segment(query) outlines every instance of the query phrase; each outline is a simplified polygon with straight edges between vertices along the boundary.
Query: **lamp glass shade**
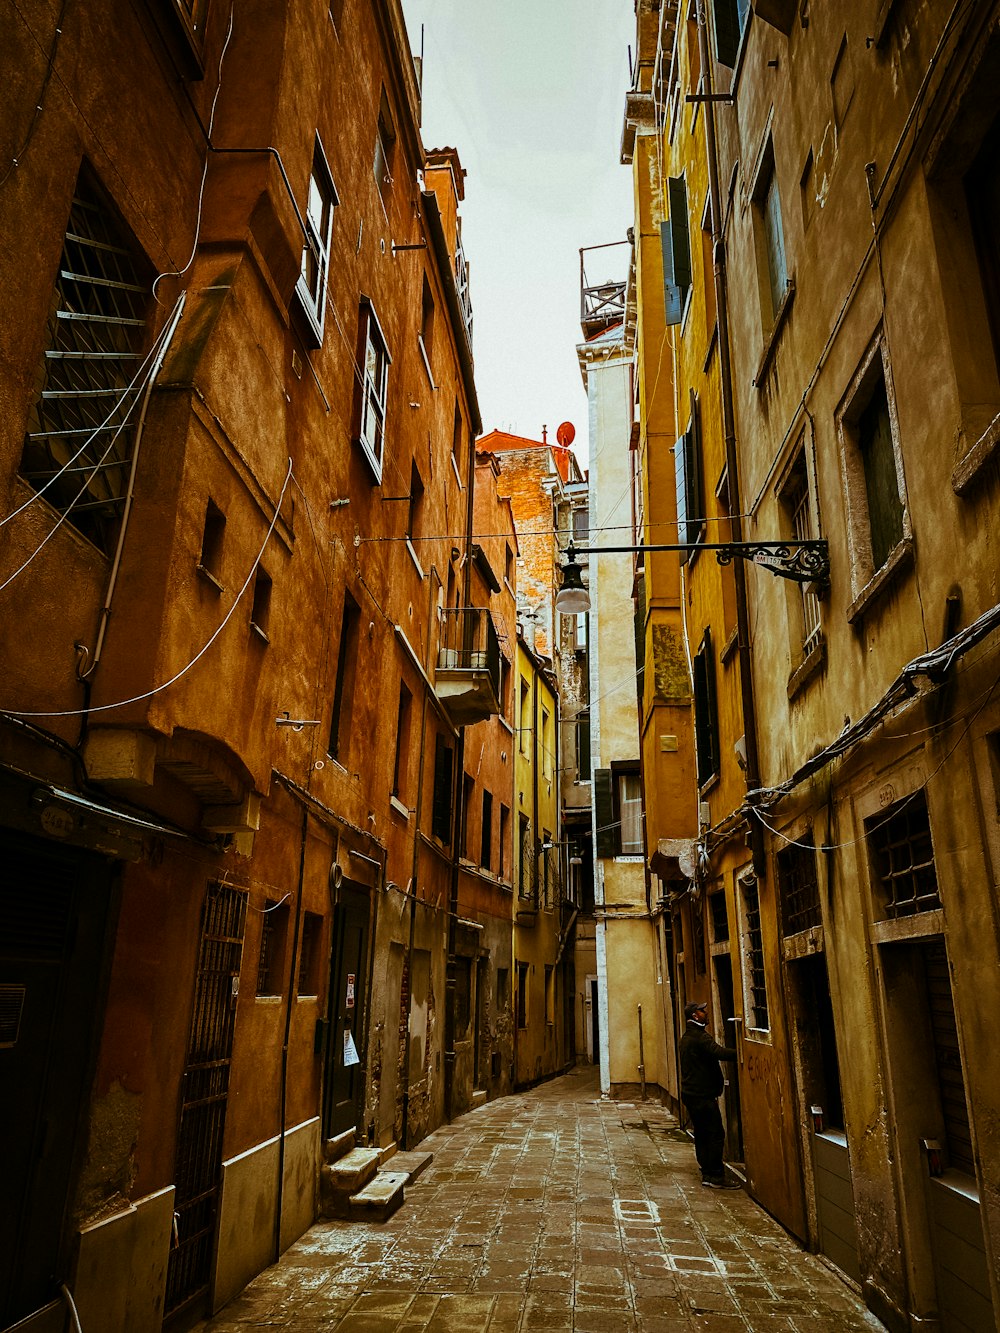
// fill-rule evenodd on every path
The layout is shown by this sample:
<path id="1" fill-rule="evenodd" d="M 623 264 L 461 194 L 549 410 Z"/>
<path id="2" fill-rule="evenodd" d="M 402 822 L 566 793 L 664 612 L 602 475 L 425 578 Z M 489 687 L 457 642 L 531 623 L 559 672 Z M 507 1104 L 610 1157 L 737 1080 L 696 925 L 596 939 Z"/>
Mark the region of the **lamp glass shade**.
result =
<path id="1" fill-rule="evenodd" d="M 591 606 L 589 595 L 583 584 L 581 567 L 576 561 L 571 559 L 566 564 L 562 571 L 563 575 L 562 585 L 556 596 L 555 605 L 558 612 L 568 615 L 582 613 L 590 610 Z"/>

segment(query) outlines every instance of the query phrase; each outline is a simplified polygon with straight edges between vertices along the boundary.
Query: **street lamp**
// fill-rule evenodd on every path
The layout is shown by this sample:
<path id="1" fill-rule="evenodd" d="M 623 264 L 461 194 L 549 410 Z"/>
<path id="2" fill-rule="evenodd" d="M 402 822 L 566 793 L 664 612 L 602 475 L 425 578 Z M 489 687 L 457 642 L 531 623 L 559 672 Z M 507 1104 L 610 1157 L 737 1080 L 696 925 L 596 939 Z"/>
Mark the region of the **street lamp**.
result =
<path id="1" fill-rule="evenodd" d="M 830 574 L 828 544 L 825 539 L 805 540 L 789 539 L 751 542 L 661 544 L 647 544 L 583 548 L 579 553 L 591 555 L 610 553 L 638 553 L 714 551 L 719 565 L 729 565 L 734 558 L 745 559 L 781 577 L 814 586 L 820 594 L 828 589 Z M 567 548 L 567 561 L 563 569 L 563 582 L 555 600 L 556 610 L 563 614 L 576 614 L 590 610 L 591 602 L 582 580 L 582 568 L 576 558 L 579 550 L 571 542 Z"/>

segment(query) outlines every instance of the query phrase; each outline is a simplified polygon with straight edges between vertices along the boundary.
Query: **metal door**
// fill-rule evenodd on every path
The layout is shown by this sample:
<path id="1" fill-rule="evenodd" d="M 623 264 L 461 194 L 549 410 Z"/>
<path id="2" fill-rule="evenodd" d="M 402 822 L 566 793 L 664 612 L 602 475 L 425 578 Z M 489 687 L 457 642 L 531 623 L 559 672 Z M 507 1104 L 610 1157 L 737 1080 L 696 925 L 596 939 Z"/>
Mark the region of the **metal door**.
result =
<path id="1" fill-rule="evenodd" d="M 189 1049 L 182 1087 L 182 1100 L 175 1168 L 175 1226 L 166 1282 L 165 1318 L 187 1311 L 207 1295 L 215 1241 L 225 1121 L 246 912 L 246 894 L 224 884 L 211 884 L 204 907 Z"/>
<path id="2" fill-rule="evenodd" d="M 107 924 L 111 899 L 112 871 L 108 860 L 86 852 L 64 849 L 27 836 L 0 835 L 0 1038 L 0 1133 L 6 1152 L 0 1179 L 0 1327 L 5 1327 L 58 1295 L 58 1281 L 68 1273 L 64 1228 L 75 1164 L 86 1127 L 89 1088 L 100 1025 Z"/>
<path id="3" fill-rule="evenodd" d="M 328 1013 L 328 1037 L 326 1053 L 323 1116 L 323 1137 L 330 1138 L 357 1126 L 364 1085 L 363 1043 L 366 996 L 369 905 L 367 893 L 348 890 L 346 882 L 340 890 L 340 900 L 334 910 Z"/>

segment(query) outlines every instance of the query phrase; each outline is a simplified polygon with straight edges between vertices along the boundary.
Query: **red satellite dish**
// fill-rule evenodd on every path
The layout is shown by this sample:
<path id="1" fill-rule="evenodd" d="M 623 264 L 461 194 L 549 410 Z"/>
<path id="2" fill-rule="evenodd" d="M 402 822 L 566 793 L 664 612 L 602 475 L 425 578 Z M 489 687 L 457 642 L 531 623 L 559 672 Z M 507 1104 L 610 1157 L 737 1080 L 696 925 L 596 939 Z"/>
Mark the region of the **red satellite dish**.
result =
<path id="1" fill-rule="evenodd" d="M 576 433 L 575 428 L 571 422 L 567 421 L 560 424 L 557 430 L 557 440 L 560 445 L 567 448 L 572 444 Z"/>

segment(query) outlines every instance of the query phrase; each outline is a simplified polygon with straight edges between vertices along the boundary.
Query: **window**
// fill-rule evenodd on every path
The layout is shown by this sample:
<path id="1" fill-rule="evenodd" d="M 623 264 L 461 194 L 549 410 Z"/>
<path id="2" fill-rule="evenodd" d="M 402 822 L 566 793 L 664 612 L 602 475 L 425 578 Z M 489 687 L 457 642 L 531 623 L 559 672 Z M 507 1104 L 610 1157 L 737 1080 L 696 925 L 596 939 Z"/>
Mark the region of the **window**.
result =
<path id="1" fill-rule="evenodd" d="M 320 966 L 320 947 L 323 919 L 321 915 L 305 911 L 302 919 L 297 993 L 301 997 L 306 996 L 313 997 L 319 994 Z"/>
<path id="2" fill-rule="evenodd" d="M 500 663 L 500 686 L 499 693 L 500 717 L 507 719 L 509 712 L 509 703 L 511 672 L 511 663 L 501 654 Z"/>
<path id="3" fill-rule="evenodd" d="M 888 810 L 866 821 L 866 831 L 876 880 L 881 889 L 882 905 L 886 917 L 893 919 L 941 908 L 926 799 L 923 791 L 919 791 L 893 805 Z"/>
<path id="4" fill-rule="evenodd" d="M 845 33 L 840 45 L 831 76 L 831 92 L 836 130 L 839 139 L 848 108 L 853 98 L 855 85 L 853 67 L 847 38 Z"/>
<path id="5" fill-rule="evenodd" d="M 994 359 L 1000 364 L 1000 118 L 998 116 L 985 136 L 977 154 L 964 179 L 964 188 L 986 302 L 993 343 Z"/>
<path id="6" fill-rule="evenodd" d="M 725 893 L 720 890 L 710 894 L 708 898 L 709 915 L 711 920 L 712 936 L 713 943 L 723 943 L 729 940 L 729 926 Z"/>
<path id="7" fill-rule="evenodd" d="M 577 652 L 586 652 L 588 645 L 588 612 L 577 612 L 570 621 L 573 649 Z"/>
<path id="8" fill-rule="evenodd" d="M 715 663 L 710 634 L 707 630 L 693 662 L 695 718 L 696 765 L 699 786 L 703 786 L 718 774 L 720 763 L 718 726 L 715 681 Z"/>
<path id="9" fill-rule="evenodd" d="M 805 161 L 800 179 L 800 202 L 803 230 L 805 231 L 811 222 L 816 202 L 814 174 L 814 155 L 811 146 Z"/>
<path id="10" fill-rule="evenodd" d="M 739 882 L 742 892 L 744 927 L 744 949 L 743 953 L 744 979 L 749 1027 L 758 1030 L 769 1030 L 769 1019 L 758 883 L 756 877 L 748 875 L 740 878 Z"/>
<path id="11" fill-rule="evenodd" d="M 668 181 L 668 220 L 660 224 L 664 283 L 665 314 L 667 325 L 677 325 L 681 323 L 691 282 L 691 266 L 686 184 L 683 177 L 670 177 Z"/>
<path id="12" fill-rule="evenodd" d="M 519 1029 L 526 1029 L 528 1025 L 528 963 L 517 963 L 517 1025 Z"/>
<path id="13" fill-rule="evenodd" d="M 557 854 L 552 839 L 551 831 L 543 828 L 542 837 L 542 898 L 543 906 L 550 907 L 550 887 L 552 876 L 552 858 Z"/>
<path id="14" fill-rule="evenodd" d="M 700 410 L 697 396 L 691 390 L 689 419 L 687 431 L 677 439 L 673 447 L 679 542 L 690 543 L 699 541 L 703 534 L 705 506 L 703 496 L 701 431 L 700 426 Z M 691 556 L 683 551 L 680 556 L 682 564 Z"/>
<path id="15" fill-rule="evenodd" d="M 742 37 L 746 24 L 750 6 L 749 0 L 713 0 L 715 42 L 717 58 L 720 64 L 732 67 L 736 65 Z"/>
<path id="16" fill-rule="evenodd" d="M 813 540 L 814 534 L 808 475 L 804 448 L 799 448 L 786 475 L 779 497 L 783 520 L 783 527 L 794 540 Z M 798 640 L 796 657 L 803 658 L 818 644 L 821 636 L 819 599 L 807 584 L 797 583 L 787 588 L 790 614 L 793 624 L 793 637 Z"/>
<path id="17" fill-rule="evenodd" d="M 892 399 L 881 337 L 875 339 L 837 412 L 848 512 L 848 536 L 852 558 L 852 585 L 856 598 L 847 615 L 853 620 L 864 602 L 860 595 L 880 570 L 901 558 L 909 532 L 896 431 L 895 405 Z"/>
<path id="18" fill-rule="evenodd" d="M 411 463 L 411 474 L 409 498 L 407 509 L 407 520 L 406 535 L 408 540 L 412 543 L 414 539 L 419 537 L 421 528 L 420 522 L 422 515 L 425 489 L 415 461 Z"/>
<path id="19" fill-rule="evenodd" d="M 388 209 L 393 181 L 392 173 L 396 142 L 396 137 L 386 97 L 383 92 L 378 119 L 374 156 L 374 176 L 384 208 Z"/>
<path id="20" fill-rule="evenodd" d="M 20 465 L 21 475 L 75 528 L 107 554 L 113 549 L 120 516 L 124 507 L 139 399 L 149 379 L 140 359 L 147 335 L 146 318 L 150 291 L 148 267 L 118 215 L 85 169 L 78 178 L 50 305 L 44 357 L 35 379 L 40 389 L 32 407 Z"/>
<path id="21" fill-rule="evenodd" d="M 550 713 L 543 706 L 541 722 L 541 766 L 543 779 L 551 780 L 553 768 L 553 760 L 550 731 Z"/>
<path id="22" fill-rule="evenodd" d="M 577 780 L 581 782 L 591 781 L 590 709 L 586 709 L 575 719 L 576 747 L 576 758 Z"/>
<path id="23" fill-rule="evenodd" d="M 701 236 L 704 298 L 706 319 L 706 329 L 709 342 L 713 339 L 717 321 L 717 304 L 715 280 L 715 268 L 711 205 L 711 199 L 706 195 L 705 205 L 702 216 L 701 229 Z"/>
<path id="24" fill-rule="evenodd" d="M 368 298 L 362 298 L 360 311 L 358 348 L 358 380 L 355 411 L 355 439 L 360 445 L 371 467 L 377 482 L 381 483 L 384 452 L 384 437 L 387 403 L 388 369 L 391 362 L 386 342 L 373 307 Z"/>
<path id="25" fill-rule="evenodd" d="M 410 732 L 412 709 L 412 695 L 405 683 L 401 681 L 398 700 L 396 742 L 394 763 L 392 795 L 405 804 L 408 790 L 407 777 L 407 769 L 410 746 Z"/>
<path id="26" fill-rule="evenodd" d="M 199 572 L 208 575 L 221 591 L 220 577 L 226 520 L 224 514 L 210 499 L 206 506 L 206 513 L 203 528 L 201 549 L 198 564 Z"/>
<path id="27" fill-rule="evenodd" d="M 505 554 L 504 575 L 506 582 L 513 587 L 516 575 L 515 570 L 515 560 L 513 548 L 508 542 L 505 546 Z"/>
<path id="28" fill-rule="evenodd" d="M 642 810 L 642 789 L 640 773 L 622 773 L 618 779 L 618 788 L 621 830 L 621 854 L 626 855 L 643 855 Z"/>
<path id="29" fill-rule="evenodd" d="M 499 878 L 504 879 L 508 878 L 511 861 L 509 848 L 510 830 L 510 808 L 501 803 L 500 809 L 499 832 Z"/>
<path id="30" fill-rule="evenodd" d="M 509 969 L 505 967 L 498 967 L 496 974 L 496 1008 L 498 1013 L 505 1012 L 510 1006 Z"/>
<path id="31" fill-rule="evenodd" d="M 262 917 L 262 927 L 256 990 L 257 997 L 281 996 L 288 927 L 289 911 L 287 904 L 267 899 Z"/>
<path id="32" fill-rule="evenodd" d="M 316 135 L 305 217 L 305 232 L 300 275 L 295 289 L 306 318 L 314 346 L 322 344 L 334 209 L 339 201 L 320 138 Z"/>
<path id="33" fill-rule="evenodd" d="M 786 936 L 821 926 L 822 921 L 816 865 L 816 854 L 811 834 L 807 833 L 801 838 L 779 851 L 776 858 L 777 882 L 782 904 L 782 933 Z"/>
<path id="34" fill-rule="evenodd" d="M 519 749 L 522 754 L 529 753 L 532 729 L 531 724 L 530 691 L 528 682 L 521 676 L 520 681 L 520 696 L 518 726 L 519 730 Z"/>
<path id="35" fill-rule="evenodd" d="M 555 968 L 551 965 L 545 965 L 545 1006 L 546 1024 L 553 1027 L 555 1023 Z"/>
<path id="36" fill-rule="evenodd" d="M 465 773 L 463 777 L 462 809 L 463 813 L 463 820 L 462 855 L 467 859 L 472 860 L 473 839 L 471 818 L 475 783 L 472 775 Z"/>
<path id="37" fill-rule="evenodd" d="M 759 173 L 753 197 L 753 219 L 763 331 L 769 335 L 774 326 L 785 299 L 789 287 L 780 199 L 774 165 L 773 146 L 768 144 Z"/>
<path id="38" fill-rule="evenodd" d="M 445 742 L 444 737 L 439 734 L 436 739 L 432 813 L 432 833 L 447 845 L 451 842 L 451 821 L 453 796 L 452 787 L 453 759 L 453 749 Z"/>
<path id="39" fill-rule="evenodd" d="M 493 811 L 493 798 L 491 793 L 484 790 L 482 801 L 481 841 L 480 864 L 486 870 L 492 870 L 492 833 Z"/>
<path id="40" fill-rule="evenodd" d="M 343 608 L 334 697 L 328 748 L 328 753 L 344 767 L 348 765 L 359 640 L 360 608 L 349 592 L 345 592 Z"/>
<path id="41" fill-rule="evenodd" d="M 434 380 L 431 362 L 433 347 L 434 324 L 435 308 L 433 298 L 428 281 L 425 274 L 422 283 L 422 293 L 421 326 L 418 338 L 418 344 L 427 373 L 433 388 Z"/>
<path id="42" fill-rule="evenodd" d="M 519 814 L 518 819 L 518 893 L 521 898 L 530 898 L 532 894 L 531 873 L 530 825 L 528 817 L 523 814 Z"/>
<path id="43" fill-rule="evenodd" d="M 463 441 L 463 420 L 459 406 L 456 400 L 453 424 L 453 433 L 451 454 L 453 467 L 460 483 L 462 483 Z"/>
<path id="44" fill-rule="evenodd" d="M 250 627 L 264 642 L 268 640 L 267 631 L 269 620 L 272 586 L 271 577 L 259 566 L 255 574 L 250 619 Z"/>

